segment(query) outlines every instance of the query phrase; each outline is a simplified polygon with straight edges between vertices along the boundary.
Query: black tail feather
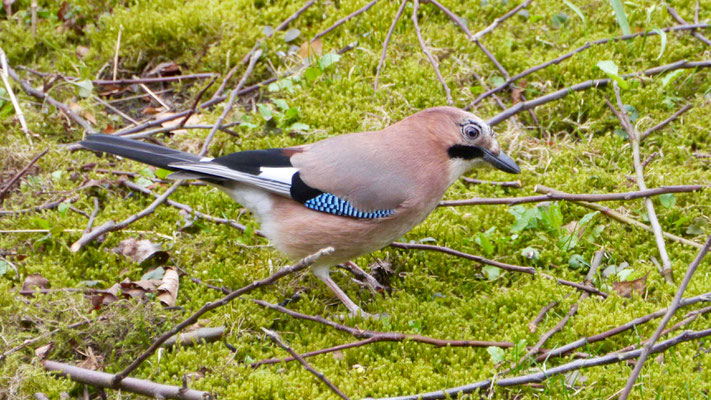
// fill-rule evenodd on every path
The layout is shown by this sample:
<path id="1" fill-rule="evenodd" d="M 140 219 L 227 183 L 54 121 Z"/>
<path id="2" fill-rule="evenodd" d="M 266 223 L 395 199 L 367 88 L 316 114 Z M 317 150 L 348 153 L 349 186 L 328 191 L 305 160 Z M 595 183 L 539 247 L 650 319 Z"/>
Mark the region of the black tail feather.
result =
<path id="1" fill-rule="evenodd" d="M 85 140 L 81 141 L 80 145 L 88 149 L 113 154 L 154 166 L 170 170 L 176 171 L 179 170 L 168 165 L 172 163 L 183 162 L 197 162 L 201 160 L 199 156 L 157 145 L 111 135 L 99 134 L 87 135 Z"/>

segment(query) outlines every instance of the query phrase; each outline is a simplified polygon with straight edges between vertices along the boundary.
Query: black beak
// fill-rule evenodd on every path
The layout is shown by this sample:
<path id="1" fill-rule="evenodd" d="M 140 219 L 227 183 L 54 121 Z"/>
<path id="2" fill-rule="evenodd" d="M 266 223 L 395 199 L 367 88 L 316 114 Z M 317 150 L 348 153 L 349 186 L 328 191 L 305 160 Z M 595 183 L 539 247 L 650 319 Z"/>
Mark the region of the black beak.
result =
<path id="1" fill-rule="evenodd" d="M 520 174 L 521 171 L 516 162 L 502 151 L 496 156 L 492 153 L 485 149 L 481 149 L 483 153 L 483 159 L 489 163 L 496 168 L 508 173 L 516 174 Z"/>

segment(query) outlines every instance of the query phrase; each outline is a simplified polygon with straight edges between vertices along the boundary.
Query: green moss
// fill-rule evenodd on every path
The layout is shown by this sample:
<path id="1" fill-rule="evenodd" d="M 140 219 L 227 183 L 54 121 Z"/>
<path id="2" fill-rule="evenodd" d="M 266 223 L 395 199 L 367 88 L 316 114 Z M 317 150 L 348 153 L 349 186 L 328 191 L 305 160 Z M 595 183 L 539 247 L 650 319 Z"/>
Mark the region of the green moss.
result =
<path id="1" fill-rule="evenodd" d="M 145 237 L 162 244 L 176 264 L 209 284 L 241 287 L 288 262 L 262 239 L 201 220 L 195 230 L 177 231 L 184 221 L 176 209 L 162 206 L 153 214 L 75 254 L 68 249 L 86 225 L 86 218 L 72 211 L 52 210 L 0 218 L 1 230 L 64 228 L 63 233 L 5 233 L 0 236 L 0 248 L 20 254 L 8 258 L 19 269 L 0 276 L 0 313 L 13 317 L 0 319 L 4 349 L 60 327 L 50 341 L 55 342 L 52 358 L 79 364 L 87 347 L 104 356 L 104 370 L 118 371 L 156 336 L 219 294 L 182 277 L 178 303 L 185 311 L 166 311 L 152 303 L 124 303 L 96 313 L 82 296 L 60 293 L 28 299 L 14 293 L 28 274 L 42 273 L 55 288 L 80 287 L 82 281 L 95 280 L 102 289 L 125 278 L 140 279 L 144 269 L 109 251 L 127 237 Z M 29 34 L 29 0 L 15 3 L 17 20 L 1 19 L 0 44 L 12 64 L 89 80 L 113 60 L 117 36 L 121 30 L 120 75 L 127 77 L 166 61 L 175 61 L 184 73 L 213 72 L 225 75 L 262 36 L 262 26 L 275 26 L 303 3 L 274 0 L 213 2 L 145 1 L 71 2 L 80 31 L 58 18 L 61 2 L 43 4 L 36 35 Z M 227 120 L 249 119 L 256 127 L 237 127 L 239 138 L 218 133 L 211 150 L 213 156 L 240 150 L 297 145 L 348 132 L 380 129 L 420 109 L 445 103 L 444 92 L 417 43 L 408 6 L 392 37 L 377 93 L 372 87 L 384 37 L 400 2 L 383 2 L 322 38 L 327 53 L 357 41 L 359 45 L 313 82 L 303 79 L 294 92 L 262 90 L 256 103 L 280 99 L 299 109 L 299 121 L 309 125 L 309 133 L 288 135 L 271 129 L 246 101 Z M 385 249 L 372 255 L 389 259 L 396 271 L 391 297 L 381 298 L 354 284 L 346 273 L 334 272 L 334 279 L 368 311 L 390 315 L 385 321 L 346 321 L 365 329 L 402 331 L 443 338 L 535 342 L 565 314 L 578 295 L 550 281 L 505 271 L 494 281 L 485 280 L 480 265 L 437 253 Z M 538 228 L 511 234 L 515 219 L 506 206 L 440 208 L 402 240 L 430 239 L 458 250 L 485 255 L 475 237 L 494 226 L 492 259 L 534 267 L 558 277 L 579 282 L 587 271 L 568 267 L 569 256 L 578 254 L 587 261 L 602 246 L 609 254 L 602 267 L 627 261 L 634 270 L 629 280 L 649 274 L 644 296 L 584 300 L 576 316 L 545 345 L 554 348 L 667 306 L 675 290 L 663 282 L 650 258 L 659 256 L 652 235 L 597 215 L 592 223 L 605 227 L 593 243 L 582 240 L 572 251 L 562 251 L 555 235 Z M 630 146 L 613 132 L 620 126 L 603 102 L 609 88 L 571 94 L 535 109 L 548 136 L 542 137 L 526 112 L 496 127 L 505 146 L 523 168 L 523 189 L 457 183 L 447 192 L 446 198 L 529 196 L 537 183 L 574 193 L 602 193 L 635 190 L 625 176 L 633 171 Z M 286 355 L 262 334 L 261 327 L 277 330 L 300 353 L 355 340 L 341 332 L 262 309 L 243 298 L 206 316 L 209 326 L 227 326 L 226 342 L 237 350 L 233 353 L 221 342 L 167 351 L 142 365 L 133 375 L 178 386 L 182 375 L 205 368 L 205 376 L 191 387 L 213 391 L 223 398 L 332 398 L 331 392 L 295 363 L 251 369 L 243 362 Z M 96 196 L 102 205 L 95 225 L 122 219 L 144 208 L 154 200 L 109 183 L 117 177 L 90 170 L 72 175 L 79 166 L 93 162 L 119 170 L 140 172 L 144 166 L 82 152 L 67 153 L 57 145 L 78 140 L 82 133 L 52 107 L 36 105 L 15 86 L 32 131 L 41 134 L 31 146 L 12 117 L 0 120 L 3 171 L 16 171 L 41 149 L 51 148 L 4 203 L 4 209 L 22 209 L 77 195 L 73 207 L 90 213 Z M 492 377 L 498 371 L 485 348 L 439 348 L 406 342 L 379 343 L 309 360 L 352 398 L 391 396 L 442 389 Z M 657 151 L 662 154 L 644 170 L 648 187 L 709 182 L 709 160 L 692 157 L 692 152 L 708 150 L 710 76 L 707 70 L 688 70 L 669 86 L 662 85 L 663 75 L 636 81 L 622 98 L 639 111 L 638 129 L 648 129 L 687 103 L 694 106 L 683 118 L 645 140 L 642 157 Z M 532 3 L 528 20 L 516 15 L 482 40 L 512 75 L 594 40 L 619 35 L 619 28 L 606 0 L 578 4 L 586 18 L 586 26 L 562 3 Z M 657 60 L 661 44 L 659 36 L 597 46 L 528 76 L 524 93 L 529 99 L 579 82 L 604 76 L 594 65 L 601 60 L 614 60 L 623 74 L 682 60 L 704 60 L 705 46 L 687 33 L 669 33 L 665 53 Z M 444 14 L 424 3 L 419 16 L 423 34 L 436 57 L 457 106 L 463 107 L 483 91 L 474 71 L 490 84 L 503 76 Z M 664 362 L 647 362 L 635 398 L 707 397 L 711 359 L 691 342 L 666 351 Z M 566 386 L 562 376 L 550 379 L 541 387 L 496 388 L 493 398 L 607 398 L 623 386 L 631 368 L 625 364 L 582 370 L 586 382 L 579 392 Z M 38 390 L 56 399 L 63 390 L 79 395 L 81 386 L 45 373 L 27 348 L 0 362 L 0 398 L 29 398 Z M 301 274 L 251 296 L 279 303 L 298 290 L 308 290 L 290 307 L 304 313 L 336 318 L 345 310 L 310 274 Z M 675 195 L 676 203 L 668 209 L 654 200 L 663 230 L 700 242 L 711 230 L 695 235 L 686 232 L 694 220 L 711 218 L 711 190 Z M 224 194 L 205 187 L 184 187 L 171 197 L 207 214 L 234 218 L 256 230 L 259 225 Z M 366 1 L 317 3 L 290 25 L 301 30 L 297 46 Z M 277 55 L 290 47 L 279 33 L 263 43 L 264 54 L 249 84 L 292 69 L 299 61 Z M 475 3 L 443 1 L 477 32 L 514 5 L 496 1 Z M 99 130 L 125 124 L 91 100 L 79 98 L 75 86 L 60 82 L 50 91 L 58 100 L 77 104 L 95 116 Z M 673 25 L 664 9 L 648 1 L 624 4 L 633 31 Z M 593 355 L 608 353 L 652 335 L 656 321 L 580 350 Z M 695 249 L 667 241 L 677 282 L 694 256 Z M 187 107 L 205 82 L 169 84 L 177 107 Z M 174 147 L 187 148 L 203 141 L 208 132 L 195 130 L 159 139 Z M 643 221 L 646 211 L 641 200 L 605 204 Z M 560 203 L 564 224 L 579 220 L 590 211 L 570 203 Z M 707 264 L 700 268 L 687 291 L 690 297 L 707 291 Z M 527 326 L 543 306 L 554 300 L 561 301 L 532 334 Z M 65 329 L 70 323 L 103 315 L 111 318 L 81 329 Z M 488 99 L 474 111 L 487 119 L 500 111 Z M 473 172 L 478 179 L 504 180 L 509 177 L 492 169 Z M 686 18 L 692 20 L 693 0 L 673 5 Z M 224 109 L 219 106 L 200 115 L 205 124 L 214 122 Z M 139 119 L 145 103 L 138 101 L 121 107 Z M 571 18 L 559 29 L 552 29 L 551 18 L 562 12 Z M 703 314 L 686 329 L 704 329 L 711 321 Z M 537 261 L 520 254 L 528 246 L 539 251 Z M 101 185 L 76 191 L 87 179 L 95 179 Z M 42 80 L 20 70 L 37 87 Z M 371 263 L 372 256 L 358 258 L 361 267 Z M 87 55 L 77 56 L 79 45 L 90 49 Z M 511 94 L 502 92 L 502 102 L 511 104 Z M 708 10 L 701 8 L 701 21 L 711 17 Z"/>

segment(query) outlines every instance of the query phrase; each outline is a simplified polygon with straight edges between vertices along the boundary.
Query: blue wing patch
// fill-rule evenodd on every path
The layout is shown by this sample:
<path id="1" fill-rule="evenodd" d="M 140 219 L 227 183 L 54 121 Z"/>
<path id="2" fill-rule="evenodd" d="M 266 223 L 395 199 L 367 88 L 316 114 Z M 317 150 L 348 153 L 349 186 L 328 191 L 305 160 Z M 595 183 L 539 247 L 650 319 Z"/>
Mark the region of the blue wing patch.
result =
<path id="1" fill-rule="evenodd" d="M 349 202 L 339 198 L 329 193 L 323 193 L 306 201 L 304 205 L 308 208 L 318 211 L 337 215 L 341 216 L 345 216 L 362 219 L 372 219 L 388 217 L 394 213 L 394 210 L 390 209 L 370 211 L 368 212 L 358 210 Z"/>

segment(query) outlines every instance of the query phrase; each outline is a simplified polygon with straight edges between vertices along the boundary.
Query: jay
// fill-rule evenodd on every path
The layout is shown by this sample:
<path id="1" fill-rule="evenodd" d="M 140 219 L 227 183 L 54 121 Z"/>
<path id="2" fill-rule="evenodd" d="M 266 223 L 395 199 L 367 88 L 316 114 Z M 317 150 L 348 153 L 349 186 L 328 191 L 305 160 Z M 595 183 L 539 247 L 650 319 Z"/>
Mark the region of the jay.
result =
<path id="1" fill-rule="evenodd" d="M 363 312 L 329 276 L 330 267 L 383 248 L 401 237 L 425 219 L 437 206 L 449 186 L 470 169 L 488 164 L 505 172 L 517 174 L 521 172 L 516 163 L 502 151 L 490 126 L 477 116 L 453 107 L 436 107 L 421 111 L 379 131 L 344 134 L 301 146 L 237 152 L 216 158 L 202 157 L 156 145 L 110 135 L 97 134 L 88 136 L 80 144 L 87 149 L 114 154 L 158 167 L 174 171 L 168 178 L 181 179 L 199 179 L 217 187 L 252 212 L 261 225 L 261 229 L 277 249 L 292 259 L 300 259 L 327 247 L 334 247 L 334 252 L 319 259 L 312 267 L 312 272 L 331 289 L 353 315 Z"/>

